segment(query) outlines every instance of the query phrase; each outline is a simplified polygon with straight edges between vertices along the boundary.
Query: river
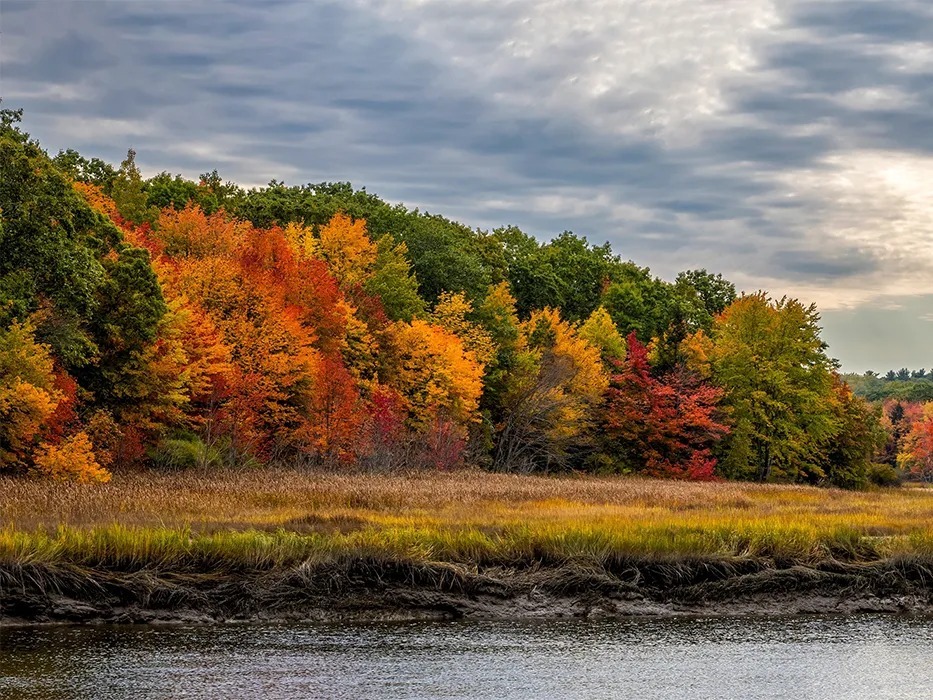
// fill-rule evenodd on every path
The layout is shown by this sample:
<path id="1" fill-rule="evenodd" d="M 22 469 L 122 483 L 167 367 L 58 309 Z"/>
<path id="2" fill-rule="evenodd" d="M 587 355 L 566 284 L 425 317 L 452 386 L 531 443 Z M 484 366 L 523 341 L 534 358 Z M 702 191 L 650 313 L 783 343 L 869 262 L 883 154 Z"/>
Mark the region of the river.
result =
<path id="1" fill-rule="evenodd" d="M 222 698 L 226 700 L 315 698 L 363 700 L 451 698 L 510 700 L 514 699 L 691 698 L 871 700 L 933 699 L 933 619 L 855 615 L 835 617 L 585 620 L 504 622 L 500 621 L 321 624 L 303 623 L 200 626 L 131 626 L 29 627 L 0 629 L 0 698 L 22 700 L 80 700 Z"/>

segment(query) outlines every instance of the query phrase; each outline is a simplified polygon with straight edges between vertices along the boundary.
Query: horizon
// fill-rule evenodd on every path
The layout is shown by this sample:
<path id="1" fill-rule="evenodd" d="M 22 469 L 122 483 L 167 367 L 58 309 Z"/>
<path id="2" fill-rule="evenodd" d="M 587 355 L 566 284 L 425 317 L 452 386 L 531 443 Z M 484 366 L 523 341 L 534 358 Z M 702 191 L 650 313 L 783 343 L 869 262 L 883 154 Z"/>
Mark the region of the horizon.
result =
<path id="1" fill-rule="evenodd" d="M 669 280 L 682 269 L 707 268 L 750 292 L 761 289 L 818 303 L 830 355 L 840 360 L 844 373 L 933 366 L 933 311 L 933 198 L 921 185 L 933 169 L 933 9 L 920 2 L 718 2 L 510 4 L 502 8 L 463 2 L 309 4 L 283 0 L 259 8 L 248 2 L 73 3 L 6 0 L 0 10 L 3 35 L 0 62 L 4 107 L 25 109 L 24 127 L 52 154 L 67 147 L 117 164 L 132 145 L 146 176 L 165 170 L 190 177 L 217 168 L 224 178 L 249 186 L 277 179 L 292 182 L 350 181 L 392 202 L 401 202 L 485 229 L 512 223 L 543 240 L 570 229 Z"/>

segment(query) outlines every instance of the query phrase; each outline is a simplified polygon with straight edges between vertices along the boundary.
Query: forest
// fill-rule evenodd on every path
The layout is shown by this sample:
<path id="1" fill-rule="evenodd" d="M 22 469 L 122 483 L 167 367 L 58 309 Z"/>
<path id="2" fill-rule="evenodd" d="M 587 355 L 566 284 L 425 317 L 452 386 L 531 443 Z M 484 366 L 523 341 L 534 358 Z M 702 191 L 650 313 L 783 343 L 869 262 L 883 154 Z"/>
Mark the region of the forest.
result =
<path id="1" fill-rule="evenodd" d="M 0 139 L 0 472 L 82 481 L 107 481 L 113 472 L 140 467 L 163 470 L 304 466 L 367 472 L 420 468 L 447 471 L 464 465 L 501 472 L 632 474 L 678 479 L 783 482 L 858 488 L 933 477 L 933 395 L 910 391 L 909 378 L 843 377 L 820 336 L 820 315 L 814 305 L 760 291 L 740 293 L 721 275 L 695 268 L 667 282 L 610 249 L 567 230 L 546 243 L 513 226 L 481 231 L 438 215 L 391 204 L 346 182 L 243 189 L 210 172 L 195 182 L 166 172 L 144 180 L 131 149 L 119 167 L 66 149 L 52 158 L 21 127 L 22 112 L 3 110 Z M 883 383 L 904 385 L 888 394 L 876 388 Z"/>

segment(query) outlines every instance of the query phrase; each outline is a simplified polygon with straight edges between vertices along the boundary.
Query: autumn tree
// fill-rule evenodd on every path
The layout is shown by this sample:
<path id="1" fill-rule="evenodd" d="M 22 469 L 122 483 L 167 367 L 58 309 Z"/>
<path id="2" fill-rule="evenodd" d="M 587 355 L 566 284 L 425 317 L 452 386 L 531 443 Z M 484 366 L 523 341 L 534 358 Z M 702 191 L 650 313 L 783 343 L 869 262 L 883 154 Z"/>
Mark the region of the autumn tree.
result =
<path id="1" fill-rule="evenodd" d="M 708 480 L 713 478 L 716 462 L 711 449 L 729 431 L 718 415 L 717 406 L 723 394 L 721 389 L 701 382 L 698 376 L 682 369 L 657 378 L 652 375 L 645 347 L 632 332 L 627 339 L 627 356 L 613 376 L 607 393 L 604 420 L 601 431 L 605 453 L 613 467 L 621 471 L 632 471 L 658 477 Z"/>
<path id="2" fill-rule="evenodd" d="M 599 349 L 603 360 L 607 367 L 611 367 L 615 363 L 624 359 L 626 355 L 626 345 L 614 322 L 604 307 L 601 306 L 594 310 L 580 327 L 578 332 L 580 337 Z"/>
<path id="3" fill-rule="evenodd" d="M 53 361 L 48 347 L 35 342 L 32 326 L 13 323 L 5 330 L 0 327 L 0 469 L 26 465 L 34 443 L 44 424 L 52 415 L 61 396 L 54 386 Z"/>
<path id="4" fill-rule="evenodd" d="M 562 319 L 556 310 L 545 309 L 534 313 L 521 327 L 521 339 L 501 395 L 501 416 L 496 426 L 496 445 L 494 459 L 497 468 L 512 471 L 545 470 L 566 467 L 575 452 L 587 444 L 595 413 L 608 385 L 608 375 L 603 367 L 599 349 L 580 337 L 573 325 Z"/>
<path id="5" fill-rule="evenodd" d="M 330 271 L 343 288 L 364 283 L 371 275 L 377 258 L 377 247 L 370 239 L 367 233 L 365 220 L 360 219 L 354 220 L 342 212 L 338 212 L 319 232 L 317 241 L 320 254 L 327 263 Z"/>
<path id="6" fill-rule="evenodd" d="M 391 329 L 391 346 L 384 361 L 384 382 L 398 390 L 408 406 L 410 427 L 423 430 L 439 416 L 451 419 L 463 427 L 477 419 L 477 410 L 482 388 L 483 365 L 477 361 L 475 354 L 466 348 L 460 338 L 444 328 L 415 318 L 410 324 L 396 322 Z"/>
<path id="7" fill-rule="evenodd" d="M 318 361 L 308 407 L 307 423 L 300 436 L 306 441 L 304 449 L 320 462 L 329 465 L 354 463 L 361 455 L 364 439 L 365 416 L 362 401 L 353 376 L 349 373 L 339 357 L 325 355 Z"/>
<path id="8" fill-rule="evenodd" d="M 920 410 L 920 415 L 911 422 L 911 427 L 901 440 L 897 457 L 897 465 L 912 478 L 927 481 L 933 481 L 933 403 L 926 403 Z"/>
<path id="9" fill-rule="evenodd" d="M 438 325 L 458 337 L 466 349 L 473 353 L 478 362 L 485 366 L 489 363 L 493 356 L 495 348 L 492 336 L 481 324 L 471 320 L 469 316 L 473 314 L 473 307 L 462 292 L 453 293 L 445 292 L 440 295 L 432 315 L 433 321 Z"/>
<path id="10" fill-rule="evenodd" d="M 80 431 L 58 443 L 44 443 L 39 446 L 34 461 L 34 469 L 40 474 L 58 480 L 67 480 L 81 482 L 108 482 L 111 478 L 111 474 L 98 461 L 92 444 L 86 432 Z"/>

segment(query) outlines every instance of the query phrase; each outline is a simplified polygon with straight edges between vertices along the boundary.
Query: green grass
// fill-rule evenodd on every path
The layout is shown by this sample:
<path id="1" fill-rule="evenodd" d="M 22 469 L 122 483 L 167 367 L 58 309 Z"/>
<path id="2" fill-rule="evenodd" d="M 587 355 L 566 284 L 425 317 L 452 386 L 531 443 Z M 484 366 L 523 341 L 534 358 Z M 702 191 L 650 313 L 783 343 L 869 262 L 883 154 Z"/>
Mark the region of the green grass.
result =
<path id="1" fill-rule="evenodd" d="M 381 476 L 267 472 L 117 475 L 109 485 L 77 485 L 0 478 L 0 565 L 69 565 L 115 571 L 208 572 L 261 571 L 360 558 L 452 563 L 470 567 L 518 567 L 559 566 L 570 561 L 610 568 L 627 558 L 750 557 L 813 563 L 828 560 L 866 562 L 898 557 L 933 557 L 933 492 L 917 489 L 856 493 L 800 487 L 670 482 L 625 478 L 552 478 L 508 476 L 473 472 Z"/>

